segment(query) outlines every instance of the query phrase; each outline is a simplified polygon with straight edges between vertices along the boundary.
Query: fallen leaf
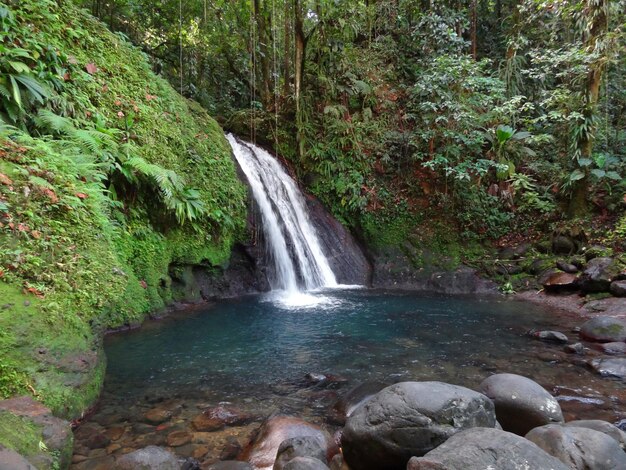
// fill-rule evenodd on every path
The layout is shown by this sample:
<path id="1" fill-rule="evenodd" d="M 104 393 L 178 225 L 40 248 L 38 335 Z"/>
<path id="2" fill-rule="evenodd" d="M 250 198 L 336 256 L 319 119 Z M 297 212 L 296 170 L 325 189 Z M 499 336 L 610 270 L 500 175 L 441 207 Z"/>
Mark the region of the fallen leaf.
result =
<path id="1" fill-rule="evenodd" d="M 141 280 L 140 283 L 140 284 L 143 289 L 147 289 L 148 287 L 148 286 L 145 280 Z"/>
<path id="2" fill-rule="evenodd" d="M 12 180 L 9 177 L 2 173 L 0 173 L 0 183 L 9 186 L 13 184 Z"/>
<path id="3" fill-rule="evenodd" d="M 41 232 L 36 230 L 32 230 L 34 231 L 31 231 L 31 236 L 36 239 L 40 239 L 41 237 Z"/>
<path id="4" fill-rule="evenodd" d="M 76 197 L 78 197 L 78 198 L 83 200 L 89 197 L 88 196 L 88 195 L 84 193 L 82 193 L 78 192 L 80 193 L 75 193 Z"/>
<path id="5" fill-rule="evenodd" d="M 98 70 L 97 66 L 93 63 L 88 63 L 85 67 L 86 71 L 90 74 L 92 75 L 96 73 Z"/>

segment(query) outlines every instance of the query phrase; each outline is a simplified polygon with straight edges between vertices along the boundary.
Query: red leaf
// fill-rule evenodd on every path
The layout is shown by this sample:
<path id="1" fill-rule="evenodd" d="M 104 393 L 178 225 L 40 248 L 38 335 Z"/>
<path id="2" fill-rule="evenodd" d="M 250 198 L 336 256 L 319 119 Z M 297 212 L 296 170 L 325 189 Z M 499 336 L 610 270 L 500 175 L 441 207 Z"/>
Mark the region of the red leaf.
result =
<path id="1" fill-rule="evenodd" d="M 92 75 L 96 73 L 98 71 L 98 67 L 93 63 L 88 63 L 85 67 L 85 68 L 88 73 Z"/>
<path id="2" fill-rule="evenodd" d="M 140 284 L 143 289 L 147 289 L 148 287 L 148 286 L 145 280 L 141 280 L 140 283 Z"/>
<path id="3" fill-rule="evenodd" d="M 78 198 L 83 200 L 89 197 L 88 196 L 88 195 L 84 193 L 80 193 L 80 192 L 75 194 Z"/>
<path id="4" fill-rule="evenodd" d="M 9 177 L 2 173 L 0 173 L 0 183 L 4 184 L 9 186 L 13 184 L 12 180 Z"/>

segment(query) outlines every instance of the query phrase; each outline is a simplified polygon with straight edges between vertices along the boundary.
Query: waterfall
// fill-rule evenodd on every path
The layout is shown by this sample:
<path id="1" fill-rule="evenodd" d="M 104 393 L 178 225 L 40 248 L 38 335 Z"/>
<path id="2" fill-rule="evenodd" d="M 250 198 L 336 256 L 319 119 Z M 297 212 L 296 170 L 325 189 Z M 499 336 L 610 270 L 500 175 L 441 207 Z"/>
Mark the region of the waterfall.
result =
<path id="1" fill-rule="evenodd" d="M 247 179 L 260 212 L 266 251 L 274 271 L 273 278 L 268 279 L 272 289 L 285 291 L 289 294 L 326 287 L 337 287 L 337 281 L 328 261 L 322 250 L 318 236 L 307 214 L 305 199 L 292 178 L 286 172 L 279 162 L 266 151 L 252 144 L 243 142 L 230 133 L 227 137 L 238 162 Z"/>

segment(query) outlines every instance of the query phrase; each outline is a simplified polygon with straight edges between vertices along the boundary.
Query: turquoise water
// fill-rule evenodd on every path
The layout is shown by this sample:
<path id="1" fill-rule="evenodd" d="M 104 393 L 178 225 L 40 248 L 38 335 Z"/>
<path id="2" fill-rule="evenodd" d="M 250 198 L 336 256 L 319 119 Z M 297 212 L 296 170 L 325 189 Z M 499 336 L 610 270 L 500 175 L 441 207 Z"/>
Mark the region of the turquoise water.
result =
<path id="1" fill-rule="evenodd" d="M 227 449 L 244 445 L 262 420 L 273 413 L 293 414 L 335 430 L 336 423 L 330 417 L 334 401 L 353 386 L 373 380 L 390 384 L 401 380 L 437 380 L 474 388 L 487 376 L 500 372 L 518 373 L 536 380 L 559 399 L 567 420 L 597 418 L 615 422 L 626 417 L 626 392 L 623 383 L 599 377 L 584 364 L 591 357 L 565 354 L 561 345 L 540 342 L 524 334 L 531 329 L 555 329 L 566 333 L 574 343 L 578 336 L 570 331 L 583 320 L 549 311 L 527 303 L 491 298 L 436 297 L 404 293 L 363 290 L 336 290 L 284 300 L 258 296 L 223 301 L 176 314 L 158 321 L 151 321 L 138 330 L 109 336 L 105 342 L 108 364 L 104 390 L 97 411 L 76 431 L 76 457 L 102 459 L 148 445 L 171 446 L 173 437 L 185 436 L 185 444 L 176 443 L 176 454 L 209 462 L 223 456 Z M 203 409 L 225 403 L 255 417 L 254 422 L 209 433 L 196 432 L 192 421 Z M 165 421 L 152 422 L 145 417 L 155 410 L 169 414 Z M 332 375 L 322 382 L 305 378 L 308 373 Z M 99 434 L 115 436 L 111 442 L 92 438 Z M 95 442 L 107 448 L 93 448 Z"/>

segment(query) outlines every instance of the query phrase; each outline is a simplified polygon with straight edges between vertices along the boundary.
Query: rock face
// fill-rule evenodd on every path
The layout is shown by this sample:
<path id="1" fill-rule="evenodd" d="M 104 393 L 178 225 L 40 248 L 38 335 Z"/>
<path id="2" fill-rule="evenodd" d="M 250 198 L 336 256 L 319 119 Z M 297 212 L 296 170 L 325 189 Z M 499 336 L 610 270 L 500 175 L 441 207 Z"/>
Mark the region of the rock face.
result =
<path id="1" fill-rule="evenodd" d="M 591 429 L 601 432 L 613 438 L 619 444 L 622 449 L 626 449 L 626 433 L 614 425 L 608 422 L 600 420 L 577 420 L 575 421 L 570 421 L 564 425 L 568 427 L 579 427 Z"/>
<path id="2" fill-rule="evenodd" d="M 119 470 L 180 470 L 181 464 L 176 456 L 163 448 L 155 446 L 149 446 L 129 453 L 117 459 L 115 468 Z"/>
<path id="3" fill-rule="evenodd" d="M 286 416 L 276 416 L 267 420 L 262 426 L 253 442 L 243 452 L 240 459 L 249 462 L 253 467 L 261 469 L 270 468 L 273 466 L 279 448 L 282 442 L 291 438 L 311 436 L 325 443 L 325 447 L 327 459 L 330 459 L 338 450 L 331 437 L 327 432 L 315 425 L 304 421 L 298 418 Z"/>
<path id="4" fill-rule="evenodd" d="M 588 293 L 601 292 L 608 292 L 609 290 L 612 278 L 615 273 L 616 263 L 612 258 L 607 257 L 593 258 L 588 262 L 587 266 L 579 280 L 581 290 Z"/>
<path id="5" fill-rule="evenodd" d="M 36 468 L 27 460 L 22 456 L 16 452 L 12 450 L 6 448 L 0 445 L 0 470 L 36 470 Z"/>
<path id="6" fill-rule="evenodd" d="M 611 377 L 615 377 L 623 379 L 626 378 L 626 358 L 598 358 L 600 359 L 595 359 L 590 362 L 590 366 L 597 372 L 602 376 Z"/>
<path id="7" fill-rule="evenodd" d="M 563 415 L 557 400 L 541 386 L 535 382 L 525 377 L 513 374 L 496 374 L 482 381 L 478 390 L 493 400 L 498 421 L 504 430 L 523 436 L 533 428 L 547 424 L 563 422 Z"/>
<path id="8" fill-rule="evenodd" d="M 581 326 L 580 335 L 583 338 L 591 341 L 602 342 L 622 342 L 626 341 L 626 322 L 619 319 L 607 316 L 598 316 L 587 321 Z"/>
<path id="9" fill-rule="evenodd" d="M 456 434 L 440 446 L 422 457 L 414 457 L 408 462 L 407 470 L 484 470 L 488 469 L 507 470 L 534 469 L 539 470 L 567 470 L 567 466 L 541 449 L 531 442 L 517 435 L 496 429 L 482 428 L 472 428 Z"/>
<path id="10" fill-rule="evenodd" d="M 309 217 L 317 232 L 324 252 L 339 283 L 347 284 L 371 285 L 372 268 L 361 247 L 349 231 L 332 216 L 316 198 L 307 194 L 307 207 L 309 211 Z"/>
<path id="11" fill-rule="evenodd" d="M 444 442 L 451 436 L 464 429 L 472 427 L 492 427 L 496 424 L 493 403 L 485 396 L 466 388 L 438 382 L 402 382 L 384 389 L 354 411 L 346 423 L 341 440 L 345 461 L 352 470 L 384 469 L 404 469 L 410 457 L 423 455 Z"/>
<path id="12" fill-rule="evenodd" d="M 73 435 L 69 422 L 53 416 L 51 410 L 33 399 L 32 397 L 25 396 L 0 401 L 0 410 L 7 411 L 15 415 L 28 419 L 36 426 L 42 428 L 42 438 L 43 442 L 49 450 L 54 452 L 58 455 L 60 468 L 64 468 L 68 466 L 71 459 L 73 443 Z M 29 456 L 30 461 L 39 467 L 44 467 L 52 465 L 50 454 L 42 451 L 38 454 L 33 456 Z"/>
<path id="13" fill-rule="evenodd" d="M 570 468 L 578 470 L 605 470 L 621 468 L 626 468 L 626 455 L 618 443 L 611 437 L 601 432 L 592 429 L 579 427 L 568 427 L 560 425 L 547 425 L 533 429 L 525 437 L 536 444 L 541 448 L 564 463 Z"/>
<path id="14" fill-rule="evenodd" d="M 289 462 L 298 457 L 305 457 L 317 460 L 325 465 L 328 461 L 327 452 L 327 443 L 318 436 L 306 436 L 287 439 L 281 443 L 277 452 L 277 456 L 272 470 L 283 470 Z"/>

